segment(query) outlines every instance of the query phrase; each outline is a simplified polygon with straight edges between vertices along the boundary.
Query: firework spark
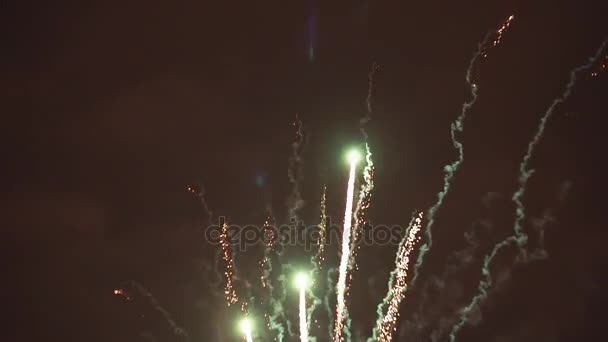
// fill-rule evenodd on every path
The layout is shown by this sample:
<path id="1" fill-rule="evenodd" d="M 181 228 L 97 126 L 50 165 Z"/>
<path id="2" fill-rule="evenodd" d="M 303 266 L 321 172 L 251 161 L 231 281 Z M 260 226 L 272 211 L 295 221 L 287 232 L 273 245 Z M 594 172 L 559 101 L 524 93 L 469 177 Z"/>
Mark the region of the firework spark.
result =
<path id="1" fill-rule="evenodd" d="M 350 258 L 350 242 L 353 213 L 354 189 L 354 185 L 355 181 L 357 164 L 360 158 L 357 151 L 352 151 L 349 157 L 350 167 L 345 210 L 343 235 L 341 260 L 340 260 L 338 280 L 336 291 L 337 291 L 336 316 L 334 331 L 334 341 L 343 342 L 343 332 L 345 316 L 345 307 L 346 309 L 345 297 L 347 270 L 348 262 Z"/>
<path id="2" fill-rule="evenodd" d="M 392 340 L 392 335 L 396 328 L 399 315 L 399 306 L 404 297 L 407 286 L 407 277 L 410 259 L 409 256 L 419 239 L 418 234 L 420 230 L 423 215 L 421 211 L 410 223 L 407 232 L 407 236 L 401 241 L 396 255 L 395 264 L 395 270 L 391 273 L 389 281 L 389 290 L 383 301 L 377 308 L 378 318 L 377 325 L 374 329 L 372 336 L 367 342 L 378 341 L 387 342 Z M 386 314 L 382 311 L 386 308 Z"/>
<path id="3" fill-rule="evenodd" d="M 224 294 L 228 305 L 229 306 L 238 302 L 238 298 L 236 292 L 233 282 L 234 272 L 234 261 L 232 255 L 231 247 L 228 241 L 228 224 L 224 222 L 220 236 L 221 242 L 222 256 L 225 263 L 225 270 L 224 274 L 226 279 Z"/>
<path id="4" fill-rule="evenodd" d="M 482 52 L 482 58 L 486 58 L 488 53 L 488 49 L 498 46 L 501 43 L 503 36 L 507 31 L 510 27 L 514 19 L 514 15 L 510 15 L 507 19 L 496 32 L 494 40 L 493 40 L 491 45 L 485 48 Z"/>
<path id="5" fill-rule="evenodd" d="M 314 258 L 313 262 L 317 271 L 320 270 L 325 257 L 324 252 L 326 242 L 327 232 L 327 221 L 326 204 L 327 186 L 324 186 L 320 204 L 320 221 L 319 225 L 318 248 L 317 252 Z"/>
<path id="6" fill-rule="evenodd" d="M 130 301 L 131 299 L 131 298 L 125 290 L 121 288 L 118 288 L 113 290 L 113 294 L 122 298 L 127 301 Z"/>

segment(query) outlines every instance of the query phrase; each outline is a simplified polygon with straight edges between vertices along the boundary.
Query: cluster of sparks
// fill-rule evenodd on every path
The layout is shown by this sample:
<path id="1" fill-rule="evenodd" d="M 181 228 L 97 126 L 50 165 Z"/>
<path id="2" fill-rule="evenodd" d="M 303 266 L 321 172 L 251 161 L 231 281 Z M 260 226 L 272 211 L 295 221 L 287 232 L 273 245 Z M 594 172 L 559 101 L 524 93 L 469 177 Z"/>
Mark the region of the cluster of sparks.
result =
<path id="1" fill-rule="evenodd" d="M 396 258 L 395 263 L 396 268 L 391 275 L 392 285 L 389 294 L 391 297 L 387 311 L 378 328 L 379 332 L 379 340 L 383 342 L 391 341 L 392 335 L 396 329 L 399 316 L 399 306 L 405 295 L 405 291 L 407 288 L 407 279 L 410 257 L 409 257 L 419 239 L 418 234 L 421 228 L 423 213 L 419 213 L 415 220 L 410 226 L 408 236 L 399 247 Z"/>
<path id="2" fill-rule="evenodd" d="M 327 214 L 326 210 L 327 192 L 327 186 L 324 187 L 320 203 L 320 213 L 319 234 L 317 242 L 318 248 L 317 253 L 315 257 L 315 261 L 317 269 L 320 269 L 325 259 L 324 251 L 326 242 L 327 234 Z"/>
<path id="3" fill-rule="evenodd" d="M 264 257 L 260 262 L 260 266 L 262 270 L 262 274 L 260 277 L 262 285 L 265 288 L 269 286 L 269 282 L 270 260 L 270 254 L 273 250 L 276 239 L 276 233 L 274 229 L 271 221 L 272 217 L 270 213 L 269 213 L 263 227 L 264 231 L 265 248 L 264 253 Z"/>
<path id="4" fill-rule="evenodd" d="M 514 15 L 510 15 L 507 19 L 496 32 L 496 33 L 495 37 L 490 46 L 490 48 L 498 46 L 501 42 L 504 35 L 510 27 L 514 19 Z M 487 49 L 484 49 L 481 54 L 482 57 L 485 58 L 487 57 Z"/>
<path id="5" fill-rule="evenodd" d="M 238 297 L 235 290 L 233 282 L 234 270 L 234 260 L 233 260 L 231 247 L 228 240 L 228 224 L 224 223 L 222 227 L 220 238 L 221 243 L 222 257 L 225 263 L 225 270 L 224 274 L 226 279 L 226 282 L 224 292 L 226 300 L 229 306 L 238 302 Z"/>

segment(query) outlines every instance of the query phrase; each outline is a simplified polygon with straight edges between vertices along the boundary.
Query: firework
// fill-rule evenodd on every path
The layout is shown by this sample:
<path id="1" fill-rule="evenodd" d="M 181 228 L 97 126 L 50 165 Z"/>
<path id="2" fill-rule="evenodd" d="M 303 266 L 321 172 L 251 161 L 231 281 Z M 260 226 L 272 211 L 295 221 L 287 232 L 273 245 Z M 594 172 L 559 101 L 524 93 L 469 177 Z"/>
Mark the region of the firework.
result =
<path id="1" fill-rule="evenodd" d="M 131 299 L 131 298 L 125 290 L 121 288 L 118 288 L 113 290 L 113 294 L 122 298 L 127 301 L 130 301 Z"/>
<path id="2" fill-rule="evenodd" d="M 224 273 L 226 281 L 224 293 L 228 306 L 229 306 L 238 302 L 238 298 L 234 286 L 233 282 L 234 272 L 234 260 L 233 260 L 231 247 L 228 240 L 228 223 L 223 223 L 222 230 L 220 235 L 221 243 L 222 256 L 225 263 L 225 271 Z"/>
<path id="3" fill-rule="evenodd" d="M 505 34 L 510 27 L 514 19 L 514 15 L 510 15 L 507 19 L 495 33 L 495 35 L 494 39 L 491 44 L 483 49 L 481 54 L 482 58 L 486 58 L 488 53 L 488 49 L 498 46 L 500 44 L 504 34 Z"/>
<path id="4" fill-rule="evenodd" d="M 314 258 L 313 262 L 317 271 L 321 269 L 321 266 L 324 260 L 324 252 L 326 241 L 327 234 L 326 227 L 327 223 L 326 202 L 327 186 L 324 186 L 322 195 L 320 203 L 320 220 L 319 227 L 318 248 L 317 253 Z"/>
<path id="5" fill-rule="evenodd" d="M 343 234 L 342 245 L 342 251 L 339 269 L 337 288 L 336 318 L 334 330 L 334 341 L 343 341 L 343 332 L 345 315 L 344 313 L 346 305 L 345 299 L 347 268 L 350 255 L 350 241 L 353 212 L 354 191 L 354 187 L 357 165 L 360 158 L 358 151 L 351 151 L 348 157 L 350 164 L 350 168 L 347 192 Z"/>
<path id="6" fill-rule="evenodd" d="M 404 297 L 405 291 L 407 288 L 407 277 L 410 259 L 409 256 L 419 239 L 417 234 L 420 231 L 422 219 L 422 213 L 419 213 L 415 219 L 413 219 L 408 228 L 406 237 L 401 242 L 398 249 L 395 261 L 395 269 L 391 274 L 389 281 L 389 290 L 383 302 L 379 305 L 378 309 L 379 319 L 373 333 L 373 338 L 367 341 L 378 340 L 384 342 L 391 341 L 393 332 L 396 328 L 399 315 L 399 306 Z M 383 308 L 388 306 L 386 313 L 382 316 Z"/>
<path id="7" fill-rule="evenodd" d="M 295 281 L 297 287 L 299 291 L 299 316 L 300 334 L 300 338 L 301 342 L 308 342 L 308 335 L 309 337 L 308 328 L 307 318 L 306 303 L 306 292 L 310 284 L 309 276 L 304 272 L 297 274 Z"/>

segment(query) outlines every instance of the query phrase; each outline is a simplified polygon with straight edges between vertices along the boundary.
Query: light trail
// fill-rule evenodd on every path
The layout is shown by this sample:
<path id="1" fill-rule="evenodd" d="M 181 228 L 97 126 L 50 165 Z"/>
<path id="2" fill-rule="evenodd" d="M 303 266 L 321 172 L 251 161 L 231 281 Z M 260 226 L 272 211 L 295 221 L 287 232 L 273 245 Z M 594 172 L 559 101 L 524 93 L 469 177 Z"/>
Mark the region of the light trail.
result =
<path id="1" fill-rule="evenodd" d="M 309 336 L 308 329 L 307 314 L 306 305 L 306 292 L 310 282 L 308 277 L 306 273 L 299 273 L 296 278 L 296 284 L 299 290 L 299 313 L 300 335 L 300 342 L 308 342 L 308 337 Z"/>
<path id="2" fill-rule="evenodd" d="M 347 268 L 350 257 L 350 241 L 353 211 L 354 191 L 357 163 L 359 162 L 360 156 L 357 151 L 352 151 L 348 156 L 350 164 L 350 168 L 347 192 L 343 234 L 342 245 L 342 251 L 339 270 L 337 289 L 336 320 L 334 330 L 334 341 L 341 342 L 344 340 L 342 333 L 343 333 L 345 315 L 344 311 L 346 306 L 345 301 L 345 292 L 347 273 Z"/>

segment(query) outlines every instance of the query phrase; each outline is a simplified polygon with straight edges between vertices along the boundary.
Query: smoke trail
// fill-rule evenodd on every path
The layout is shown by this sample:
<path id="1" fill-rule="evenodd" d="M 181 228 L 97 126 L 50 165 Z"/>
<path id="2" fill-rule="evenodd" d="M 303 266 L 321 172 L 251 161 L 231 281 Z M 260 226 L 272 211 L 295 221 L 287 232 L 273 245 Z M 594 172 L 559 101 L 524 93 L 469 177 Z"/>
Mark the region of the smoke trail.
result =
<path id="1" fill-rule="evenodd" d="M 395 268 L 390 275 L 388 285 L 388 291 L 383 301 L 378 305 L 377 310 L 378 318 L 371 337 L 366 341 L 370 342 L 377 341 L 391 341 L 393 332 L 394 332 L 399 315 L 398 309 L 403 298 L 407 287 L 407 274 L 409 266 L 409 255 L 413 249 L 415 244 L 419 239 L 417 235 L 421 227 L 422 217 L 422 213 L 418 213 L 417 217 L 413 217 L 408 226 L 405 237 L 402 240 L 398 248 L 395 261 Z"/>
<path id="2" fill-rule="evenodd" d="M 334 341 L 339 342 L 343 342 L 343 335 L 344 321 L 345 317 L 344 312 L 346 305 L 345 301 L 346 279 L 347 268 L 350 255 L 350 246 L 351 230 L 353 215 L 354 185 L 355 181 L 357 162 L 357 158 L 351 158 L 350 163 L 350 170 L 348 184 L 345 210 L 341 260 L 340 260 L 338 281 L 336 291 L 337 291 L 336 314 L 334 333 Z"/>
<path id="3" fill-rule="evenodd" d="M 479 59 L 487 56 L 487 44 L 493 32 L 488 32 L 482 41 L 478 44 L 478 48 L 469 63 L 465 76 L 466 84 L 469 86 L 472 97 L 470 100 L 462 105 L 461 113 L 451 125 L 450 132 L 453 145 L 458 152 L 458 158 L 450 164 L 444 166 L 444 176 L 443 189 L 438 193 L 436 202 L 429 210 L 427 215 L 428 219 L 425 229 L 425 234 L 426 242 L 420 247 L 420 251 L 415 265 L 413 277 L 409 286 L 414 286 L 419 274 L 424 261 L 425 256 L 432 246 L 432 228 L 435 222 L 435 216 L 437 212 L 441 207 L 450 189 L 451 183 L 454 176 L 460 166 L 464 161 L 464 149 L 462 144 L 456 136 L 464 131 L 464 121 L 468 112 L 478 99 L 478 88 L 473 79 L 473 72 Z M 493 42 L 493 47 L 499 44 L 503 34 L 510 24 L 514 17 L 510 16 L 504 24 L 494 33 L 497 37 Z"/>
<path id="4" fill-rule="evenodd" d="M 333 293 L 335 286 L 334 280 L 335 278 L 336 268 L 332 268 L 328 270 L 326 280 L 327 284 L 327 288 L 323 302 L 327 314 L 328 322 L 328 336 L 332 336 L 333 332 L 334 322 L 332 318 L 333 311 L 330 304 L 330 299 Z"/>
<path id="5" fill-rule="evenodd" d="M 292 219 L 297 223 L 297 214 L 304 204 L 302 197 L 300 188 L 303 175 L 302 165 L 303 163 L 301 155 L 302 146 L 304 141 L 303 126 L 302 122 L 297 114 L 296 115 L 295 120 L 293 124 L 296 128 L 296 134 L 294 142 L 292 144 L 292 154 L 289 159 L 288 174 L 288 179 L 292 186 L 292 192 L 289 197 L 288 202 L 288 219 Z"/>
<path id="6" fill-rule="evenodd" d="M 459 320 L 452 328 L 449 337 L 451 341 L 455 341 L 457 335 L 460 330 L 468 320 L 470 316 L 483 302 L 487 297 L 487 291 L 492 285 L 492 275 L 490 271 L 490 267 L 494 259 L 499 252 L 513 243 L 523 252 L 523 246 L 527 243 L 528 237 L 523 230 L 523 222 L 525 218 L 525 208 L 522 201 L 527 186 L 527 182 L 534 172 L 528 165 L 536 147 L 544 133 L 547 121 L 551 118 L 556 107 L 568 99 L 576 82 L 578 74 L 591 68 L 600 57 L 605 47 L 608 40 L 604 40 L 594 55 L 590 57 L 586 63 L 571 70 L 569 80 L 563 93 L 553 101 L 541 118 L 535 134 L 529 144 L 519 168 L 519 178 L 518 176 L 519 187 L 513 194 L 512 199 L 516 207 L 515 214 L 515 219 L 513 227 L 514 234 L 508 237 L 495 245 L 491 252 L 484 258 L 484 262 L 482 268 L 482 278 L 478 285 L 478 292 L 467 306 L 462 309 Z"/>
<path id="7" fill-rule="evenodd" d="M 272 316 L 267 309 L 264 314 L 268 329 L 275 332 L 281 342 L 284 333 L 284 328 L 277 320 L 282 314 L 282 303 L 277 303 L 274 299 L 274 287 L 271 281 L 270 276 L 273 269 L 272 262 L 272 258 L 275 252 L 275 245 L 277 241 L 277 234 L 276 221 L 273 215 L 271 206 L 267 204 L 266 211 L 267 216 L 263 226 L 264 240 L 264 253 L 260 265 L 262 272 L 260 279 L 262 287 L 267 289 L 267 296 L 262 301 L 262 305 L 270 309 Z"/>
<path id="8" fill-rule="evenodd" d="M 178 326 L 172 318 L 170 314 L 161 306 L 151 293 L 145 289 L 142 285 L 135 281 L 131 281 L 127 284 L 132 288 L 141 296 L 145 303 L 151 307 L 155 312 L 159 314 L 163 321 L 167 324 L 170 329 L 172 334 L 177 337 L 186 342 L 190 340 L 189 336 L 185 330 Z M 124 293 L 124 289 L 119 289 L 123 290 Z"/>

